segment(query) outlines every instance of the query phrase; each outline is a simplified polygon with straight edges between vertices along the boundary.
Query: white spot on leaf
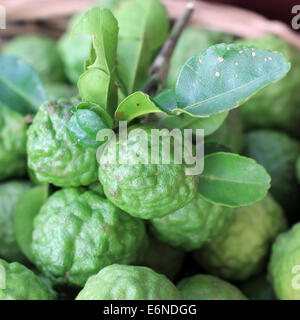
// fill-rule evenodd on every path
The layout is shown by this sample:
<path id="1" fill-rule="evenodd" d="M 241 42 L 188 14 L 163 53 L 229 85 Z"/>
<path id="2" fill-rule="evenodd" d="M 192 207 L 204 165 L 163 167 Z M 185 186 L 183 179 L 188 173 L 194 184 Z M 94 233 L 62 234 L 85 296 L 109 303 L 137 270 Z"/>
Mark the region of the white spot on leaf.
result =
<path id="1" fill-rule="evenodd" d="M 218 77 L 220 76 L 220 72 L 216 71 L 215 76 Z"/>

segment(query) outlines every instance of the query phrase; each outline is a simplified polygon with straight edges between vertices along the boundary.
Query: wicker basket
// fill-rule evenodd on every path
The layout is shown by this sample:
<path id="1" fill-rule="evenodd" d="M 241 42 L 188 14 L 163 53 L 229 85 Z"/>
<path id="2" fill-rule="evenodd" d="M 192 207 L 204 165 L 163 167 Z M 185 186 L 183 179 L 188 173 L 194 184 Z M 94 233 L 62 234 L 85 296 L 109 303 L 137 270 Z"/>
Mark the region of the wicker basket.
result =
<path id="1" fill-rule="evenodd" d="M 69 17 L 92 4 L 95 0 L 2 0 L 1 3 L 6 9 L 7 24 L 7 30 L 1 30 L 1 40 L 2 42 L 9 37 L 26 33 L 31 33 L 46 34 L 54 38 L 59 37 L 64 31 L 67 25 Z M 268 33 L 273 33 L 291 43 L 300 50 L 300 35 L 292 31 L 288 26 L 281 22 L 269 20 L 262 16 L 247 10 L 227 5 L 207 3 L 202 1 L 195 1 L 195 11 L 190 23 L 202 26 L 211 29 L 226 32 L 241 37 L 258 37 Z M 191 0 L 161 0 L 166 6 L 171 17 L 175 19 L 182 13 L 186 5 Z"/>

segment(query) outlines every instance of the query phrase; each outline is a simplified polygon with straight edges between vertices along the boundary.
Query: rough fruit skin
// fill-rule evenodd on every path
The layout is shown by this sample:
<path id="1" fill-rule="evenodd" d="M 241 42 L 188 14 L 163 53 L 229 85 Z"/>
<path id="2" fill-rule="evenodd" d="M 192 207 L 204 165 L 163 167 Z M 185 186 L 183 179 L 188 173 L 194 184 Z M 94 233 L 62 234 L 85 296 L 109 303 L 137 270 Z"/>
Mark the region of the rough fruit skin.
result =
<path id="1" fill-rule="evenodd" d="M 243 293 L 236 287 L 229 283 L 216 277 L 210 275 L 204 274 L 198 274 L 196 275 L 182 280 L 178 283 L 177 287 L 180 292 L 185 300 L 247 300 Z"/>
<path id="2" fill-rule="evenodd" d="M 57 186 L 64 187 L 75 187 L 83 185 L 89 185 L 97 179 L 97 171 L 98 167 L 96 157 L 96 149 L 83 146 L 77 142 L 72 140 L 67 130 L 66 124 L 71 117 L 76 105 L 74 100 L 59 100 L 46 102 L 42 104 L 27 133 L 28 137 L 27 145 L 28 161 L 29 168 L 34 171 L 35 178 L 41 183 L 51 183 Z"/>
<path id="3" fill-rule="evenodd" d="M 169 279 L 173 280 L 177 276 L 181 269 L 185 258 L 185 253 L 182 249 L 173 247 L 166 243 L 161 242 L 151 236 L 149 246 L 143 257 L 138 265 L 146 266 L 154 270 L 155 272 L 166 275 Z"/>
<path id="4" fill-rule="evenodd" d="M 272 251 L 269 266 L 269 273 L 273 286 L 273 288 L 278 299 L 283 300 L 300 300 L 300 266 L 300 223 L 296 223 L 290 230 L 278 236 L 272 247 Z"/>
<path id="5" fill-rule="evenodd" d="M 21 264 L 16 262 L 8 263 L 0 258 L 0 283 L 3 285 L 5 283 L 5 289 L 0 288 L 0 300 L 51 300 L 54 298 L 54 294 L 44 282 L 41 278 L 37 276 L 30 270 Z M 4 283 L 3 282 L 3 276 L 5 279 Z"/>
<path id="6" fill-rule="evenodd" d="M 298 51 L 282 40 L 272 35 L 269 35 L 261 38 L 238 41 L 240 43 L 247 45 L 252 45 L 260 49 L 266 49 L 283 53 L 286 58 L 291 62 L 292 67 L 286 77 L 278 82 L 270 85 L 262 90 L 241 107 L 240 110 L 244 123 L 247 128 L 279 128 L 290 132 L 299 134 L 299 129 L 300 111 L 299 107 L 300 101 L 299 80 L 300 61 Z"/>
<path id="7" fill-rule="evenodd" d="M 170 164 L 151 164 L 151 144 L 147 142 L 151 137 L 151 127 L 142 125 L 129 128 L 128 132 L 133 134 L 128 134 L 127 148 L 128 164 L 120 164 L 118 160 L 112 163 L 114 158 L 121 146 L 124 148 L 124 142 L 117 137 L 116 146 L 114 149 L 114 143 L 109 143 L 105 149 L 100 159 L 99 166 L 99 179 L 103 186 L 105 195 L 117 206 L 132 215 L 143 219 L 147 219 L 164 216 L 182 207 L 192 200 L 197 191 L 198 180 L 198 176 L 190 175 L 186 175 L 185 170 L 187 167 L 186 163 L 180 164 L 174 164 L 174 155 L 171 151 L 170 160 Z M 148 150 L 149 164 L 134 164 L 133 160 L 137 157 L 143 160 Z M 148 134 L 142 136 L 135 132 L 132 132 L 133 129 L 142 129 Z M 164 156 L 160 138 L 160 160 Z M 145 143 L 148 149 L 144 150 Z"/>
<path id="8" fill-rule="evenodd" d="M 215 239 L 209 244 L 204 246 L 203 248 L 195 252 L 195 258 L 206 270 L 225 279 L 236 281 L 243 281 L 254 275 L 259 273 L 265 265 L 265 260 L 269 252 L 270 245 L 278 234 L 286 229 L 286 221 L 281 208 L 269 194 L 264 199 L 246 207 L 240 207 L 235 209 L 234 217 Z"/>
<path id="9" fill-rule="evenodd" d="M 175 87 L 180 70 L 187 60 L 193 56 L 202 52 L 203 52 L 211 46 L 215 44 L 224 42 L 228 43 L 232 42 L 233 37 L 228 34 L 207 30 L 201 27 L 186 27 L 180 37 L 173 54 L 170 63 L 170 67 L 166 81 L 166 85 L 169 89 Z"/>
<path id="10" fill-rule="evenodd" d="M 23 120 L 21 115 L 4 107 L 0 106 L 0 181 L 12 177 L 16 177 L 23 176 L 26 171 L 26 131 L 27 127 Z"/>
<path id="11" fill-rule="evenodd" d="M 269 130 L 257 130 L 249 133 L 246 138 L 247 143 L 246 144 L 247 148 L 246 155 L 252 158 L 265 167 L 265 168 L 271 176 L 271 192 L 279 202 L 286 206 L 293 207 L 298 201 L 300 193 L 300 189 L 297 182 L 295 168 L 296 160 L 300 153 L 300 143 L 285 133 L 279 131 Z"/>
<path id="12" fill-rule="evenodd" d="M 66 284 L 78 286 L 83 286 L 89 276 L 93 275 L 106 266 L 115 263 L 129 264 L 135 261 L 140 254 L 147 248 L 147 238 L 143 221 L 131 217 L 117 208 L 108 200 L 91 191 L 73 188 L 67 188 L 55 192 L 42 207 L 34 222 L 32 249 L 36 265 L 42 270 L 44 274 L 58 284 Z"/>
<path id="13" fill-rule="evenodd" d="M 39 74 L 44 82 L 53 82 L 65 80 L 62 69 L 62 63 L 56 49 L 56 45 L 51 38 L 45 36 L 29 35 L 23 35 L 21 36 L 15 37 L 3 48 L 3 53 L 9 55 L 17 56 L 23 59 L 33 66 Z"/>
<path id="14" fill-rule="evenodd" d="M 77 296 L 76 300 L 177 300 L 181 299 L 181 295 L 172 282 L 163 275 L 156 273 L 151 269 L 146 267 L 132 266 L 113 264 L 103 269 L 97 274 L 90 277 L 82 290 Z"/>
<path id="15" fill-rule="evenodd" d="M 213 238 L 217 236 L 222 228 L 230 221 L 233 215 L 233 209 L 220 206 L 211 203 L 203 199 L 200 194 L 196 194 L 195 198 L 188 203 L 187 205 L 164 217 L 150 220 L 151 230 L 158 239 L 171 245 L 182 248 L 188 251 L 198 249 L 203 245 L 210 242 Z"/>
<path id="16" fill-rule="evenodd" d="M 14 209 L 17 202 L 20 196 L 27 190 L 32 186 L 29 182 L 17 181 L 12 181 L 0 184 L 0 257 L 12 262 L 17 261 L 22 262 L 27 261 L 19 248 L 15 238 L 14 225 L 13 219 Z"/>

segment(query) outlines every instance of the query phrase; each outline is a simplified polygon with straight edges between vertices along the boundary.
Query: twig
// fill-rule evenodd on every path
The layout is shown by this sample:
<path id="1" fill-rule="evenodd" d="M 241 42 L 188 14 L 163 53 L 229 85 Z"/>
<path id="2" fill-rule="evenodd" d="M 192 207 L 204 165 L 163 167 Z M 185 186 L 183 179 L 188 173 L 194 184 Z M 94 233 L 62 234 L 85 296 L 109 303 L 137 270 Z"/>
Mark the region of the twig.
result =
<path id="1" fill-rule="evenodd" d="M 170 59 L 173 53 L 176 46 L 178 40 L 184 28 L 188 22 L 194 10 L 194 2 L 188 3 L 184 12 L 181 17 L 177 19 L 175 24 L 171 31 L 169 36 L 150 68 L 149 71 L 149 78 L 147 82 L 143 86 L 141 89 L 142 92 L 148 93 L 155 87 L 159 84 L 163 84 L 166 78 L 169 69 Z"/>

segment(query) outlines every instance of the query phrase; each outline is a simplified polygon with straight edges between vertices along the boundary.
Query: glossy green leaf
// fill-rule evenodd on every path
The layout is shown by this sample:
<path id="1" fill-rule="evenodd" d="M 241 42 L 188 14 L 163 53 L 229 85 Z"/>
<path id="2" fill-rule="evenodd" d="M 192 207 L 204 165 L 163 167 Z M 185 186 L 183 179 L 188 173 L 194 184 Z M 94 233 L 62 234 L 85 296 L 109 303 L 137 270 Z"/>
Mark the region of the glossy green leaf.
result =
<path id="1" fill-rule="evenodd" d="M 178 79 L 176 86 L 176 96 L 177 108 L 172 111 L 184 112 L 194 116 L 203 117 L 223 112 L 238 107 L 261 89 L 270 84 L 279 80 L 286 75 L 290 68 L 290 65 L 281 53 L 258 49 L 254 47 L 250 47 L 234 45 L 219 44 L 209 48 L 205 53 L 197 55 L 188 60 L 181 70 Z"/>
<path id="2" fill-rule="evenodd" d="M 37 111 L 40 105 L 48 99 L 44 86 L 37 73 L 28 63 L 17 57 L 1 55 L 0 58 L 0 104 L 10 109 L 25 115 L 26 114 L 35 114 Z"/>
<path id="3" fill-rule="evenodd" d="M 228 115 L 228 112 L 226 112 L 204 118 L 193 117 L 187 114 L 184 114 L 176 116 L 168 116 L 162 119 L 161 122 L 162 125 L 170 129 L 177 128 L 182 130 L 186 129 L 190 129 L 194 130 L 199 129 L 204 129 L 204 135 L 206 136 L 211 134 L 217 130 L 221 126 Z"/>
<path id="4" fill-rule="evenodd" d="M 93 8 L 84 13 L 76 24 L 72 27 L 71 37 L 72 37 L 78 34 L 87 34 L 92 36 L 92 46 L 90 58 L 85 62 L 85 71 L 80 77 L 78 81 L 78 87 L 81 98 L 85 101 L 91 101 L 99 105 L 110 113 L 112 114 L 117 103 L 117 88 L 114 81 L 114 73 L 116 65 L 116 61 L 118 34 L 118 25 L 117 21 L 108 9 L 97 8 Z"/>
<path id="5" fill-rule="evenodd" d="M 264 168 L 254 160 L 231 153 L 218 152 L 205 156 L 204 161 L 204 171 L 199 177 L 199 181 L 198 192 L 206 199 L 216 204 L 232 207 L 245 206 L 253 203 L 265 197 L 270 186 L 270 177 Z"/>
<path id="6" fill-rule="evenodd" d="M 148 75 L 148 70 L 155 54 L 164 42 L 168 35 L 169 23 L 167 12 L 163 4 L 157 0 L 131 0 L 123 3 L 116 12 L 116 16 L 118 20 L 120 28 L 118 47 L 118 72 L 129 94 L 141 88 L 143 84 L 147 79 Z"/>
<path id="7" fill-rule="evenodd" d="M 87 102 L 83 102 L 78 105 L 75 112 L 72 116 L 67 125 L 68 131 L 71 137 L 75 142 L 85 146 L 90 147 L 96 148 L 102 143 L 96 141 L 96 137 L 99 130 L 108 128 L 112 128 L 113 124 L 112 120 L 105 110 L 96 104 Z"/>
<path id="8" fill-rule="evenodd" d="M 49 189 L 48 185 L 39 185 L 28 190 L 23 194 L 22 194 L 17 203 L 14 212 L 14 218 L 15 232 L 16 240 L 21 250 L 28 259 L 33 262 L 34 261 L 31 250 L 32 235 L 33 229 L 33 222 L 35 217 L 39 212 L 39 211 L 42 206 L 46 201 L 48 197 Z"/>
<path id="9" fill-rule="evenodd" d="M 172 115 L 165 117 L 161 120 L 161 125 L 170 129 L 177 128 L 182 129 L 204 129 L 204 135 L 206 136 L 211 134 L 219 128 L 223 123 L 228 116 L 228 112 L 224 112 L 219 114 L 204 118 L 194 117 L 187 114 L 176 115 Z M 169 114 L 175 113 L 171 111 L 177 108 L 176 97 L 174 88 L 165 90 L 156 96 L 154 100 L 162 111 Z"/>
<path id="10" fill-rule="evenodd" d="M 173 110 L 178 108 L 177 107 L 175 92 L 175 88 L 171 88 L 163 91 L 156 96 L 155 96 L 153 100 L 159 105 L 160 109 L 166 113 L 170 114 L 170 115 L 174 114 Z"/>
<path id="11" fill-rule="evenodd" d="M 145 114 L 156 112 L 161 112 L 156 103 L 146 94 L 140 91 L 139 91 L 130 95 L 123 100 L 119 105 L 116 111 L 115 116 L 116 121 L 130 121 L 137 117 L 141 116 Z"/>

